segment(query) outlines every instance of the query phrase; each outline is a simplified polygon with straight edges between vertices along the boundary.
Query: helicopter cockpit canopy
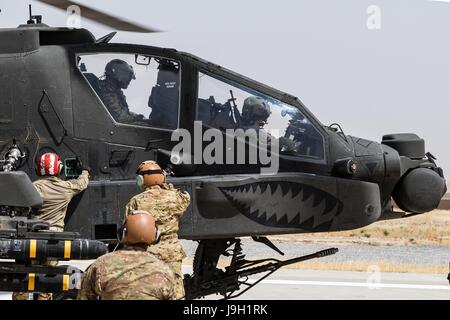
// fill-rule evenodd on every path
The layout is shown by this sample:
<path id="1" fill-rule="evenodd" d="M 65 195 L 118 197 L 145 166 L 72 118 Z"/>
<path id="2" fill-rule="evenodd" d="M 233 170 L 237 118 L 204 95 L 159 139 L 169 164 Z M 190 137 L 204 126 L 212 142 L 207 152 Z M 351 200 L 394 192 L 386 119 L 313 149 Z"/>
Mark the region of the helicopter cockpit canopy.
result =
<path id="1" fill-rule="evenodd" d="M 153 127 L 172 130 L 177 128 L 179 120 L 180 88 L 180 62 L 169 59 L 139 54 L 113 53 L 97 53 L 95 54 L 81 54 L 77 56 L 79 69 L 99 98 L 107 111 L 117 123 L 131 125 Z M 118 84 L 118 77 L 127 77 L 129 72 L 129 78 L 126 85 Z M 109 64 L 109 73 L 107 70 Z"/>
<path id="2" fill-rule="evenodd" d="M 222 130 L 233 129 L 250 129 L 263 130 L 273 138 L 280 140 L 280 152 L 288 155 L 306 157 L 320 160 L 324 159 L 324 137 L 311 121 L 296 107 L 283 102 L 277 99 L 233 81 L 218 76 L 199 72 L 199 90 L 197 106 L 197 120 L 202 121 L 205 125 Z M 251 119 L 245 119 L 244 106 L 249 99 L 255 98 L 268 108 L 263 117 L 254 112 L 250 116 L 260 121 L 252 123 Z"/>

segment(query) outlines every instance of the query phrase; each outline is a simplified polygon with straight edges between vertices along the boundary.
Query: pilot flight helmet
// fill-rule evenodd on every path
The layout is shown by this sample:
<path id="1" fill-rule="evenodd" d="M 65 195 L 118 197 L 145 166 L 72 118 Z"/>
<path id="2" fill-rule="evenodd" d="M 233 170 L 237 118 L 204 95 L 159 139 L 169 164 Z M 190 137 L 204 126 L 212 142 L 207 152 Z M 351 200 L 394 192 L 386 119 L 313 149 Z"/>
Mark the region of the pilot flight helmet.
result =
<path id="1" fill-rule="evenodd" d="M 271 113 L 270 107 L 267 101 L 260 97 L 252 96 L 245 99 L 243 107 L 241 116 L 245 122 L 249 123 L 253 123 L 264 124 L 267 120 Z"/>
<path id="2" fill-rule="evenodd" d="M 36 172 L 39 176 L 58 176 L 61 172 L 63 168 L 63 165 L 61 160 L 60 159 L 59 155 L 58 155 L 54 153 L 46 153 L 44 154 L 43 154 L 37 159 L 37 163 Z"/>
<path id="3" fill-rule="evenodd" d="M 118 84 L 121 89 L 126 89 L 130 83 L 132 79 L 136 79 L 134 70 L 132 66 L 126 62 L 122 60 L 118 59 L 113 59 L 106 65 L 105 70 L 105 76 L 107 79 L 114 80 Z"/>
<path id="4" fill-rule="evenodd" d="M 121 239 L 120 241 L 124 244 L 143 244 L 150 245 L 158 242 L 160 237 L 160 232 L 158 231 L 154 217 L 146 211 L 138 210 L 140 211 L 135 211 L 127 217 L 121 229 L 120 228 L 121 235 Z"/>
<path id="5" fill-rule="evenodd" d="M 160 185 L 166 182 L 166 174 L 156 162 L 151 160 L 149 160 L 141 163 L 138 168 L 136 173 L 137 175 L 136 180 L 136 184 L 142 189 L 155 185 Z"/>

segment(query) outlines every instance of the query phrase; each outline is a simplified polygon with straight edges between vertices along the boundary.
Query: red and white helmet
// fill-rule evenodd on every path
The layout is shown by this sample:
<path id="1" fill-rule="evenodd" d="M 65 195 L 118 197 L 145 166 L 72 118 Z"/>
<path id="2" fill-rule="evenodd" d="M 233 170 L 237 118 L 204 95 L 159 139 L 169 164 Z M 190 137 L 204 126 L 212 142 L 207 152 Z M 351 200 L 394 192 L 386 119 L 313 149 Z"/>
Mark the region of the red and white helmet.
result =
<path id="1" fill-rule="evenodd" d="M 54 153 L 46 153 L 40 156 L 37 166 L 37 174 L 43 176 L 54 176 L 59 175 L 63 168 L 63 165 L 58 155 Z"/>

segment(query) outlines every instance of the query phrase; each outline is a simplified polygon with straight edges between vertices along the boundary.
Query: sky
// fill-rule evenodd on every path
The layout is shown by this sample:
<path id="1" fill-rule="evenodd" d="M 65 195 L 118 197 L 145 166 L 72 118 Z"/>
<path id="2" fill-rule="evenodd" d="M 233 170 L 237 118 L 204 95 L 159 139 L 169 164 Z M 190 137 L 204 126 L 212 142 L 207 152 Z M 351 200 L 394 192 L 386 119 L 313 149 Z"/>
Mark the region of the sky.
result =
<path id="1" fill-rule="evenodd" d="M 136 22 L 166 31 L 158 34 L 140 34 L 120 31 L 112 42 L 134 43 L 174 48 L 194 54 L 273 87 L 298 97 L 325 126 L 338 121 L 345 133 L 380 142 L 384 134 L 414 132 L 426 141 L 426 150 L 438 157 L 438 163 L 450 176 L 450 58 L 450 1 L 412 0 L 319 0 L 297 1 L 238 0 L 216 1 L 206 0 L 138 1 L 100 0 L 94 1 L 78 0 L 78 2 Z M 33 13 L 43 15 L 43 22 L 53 26 L 66 26 L 67 14 L 32 0 L 0 0 L 0 27 L 15 27 L 28 19 L 28 3 L 33 4 Z M 81 24 L 99 37 L 111 32 L 111 28 L 82 19 Z"/>

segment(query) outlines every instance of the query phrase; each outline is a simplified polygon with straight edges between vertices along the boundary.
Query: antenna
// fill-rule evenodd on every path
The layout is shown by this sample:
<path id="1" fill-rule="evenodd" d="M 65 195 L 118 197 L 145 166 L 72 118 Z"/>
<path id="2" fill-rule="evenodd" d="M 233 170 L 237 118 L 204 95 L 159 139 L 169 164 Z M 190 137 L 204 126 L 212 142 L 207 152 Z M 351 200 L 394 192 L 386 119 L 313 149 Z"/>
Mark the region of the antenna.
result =
<path id="1" fill-rule="evenodd" d="M 27 24 L 40 24 L 42 21 L 42 16 L 40 15 L 32 15 L 32 7 L 30 3 L 29 6 L 29 21 L 28 19 Z"/>
<path id="2" fill-rule="evenodd" d="M 32 11 L 31 4 L 29 4 L 29 21 L 28 19 L 27 24 L 34 24 L 34 21 L 32 19 Z"/>

